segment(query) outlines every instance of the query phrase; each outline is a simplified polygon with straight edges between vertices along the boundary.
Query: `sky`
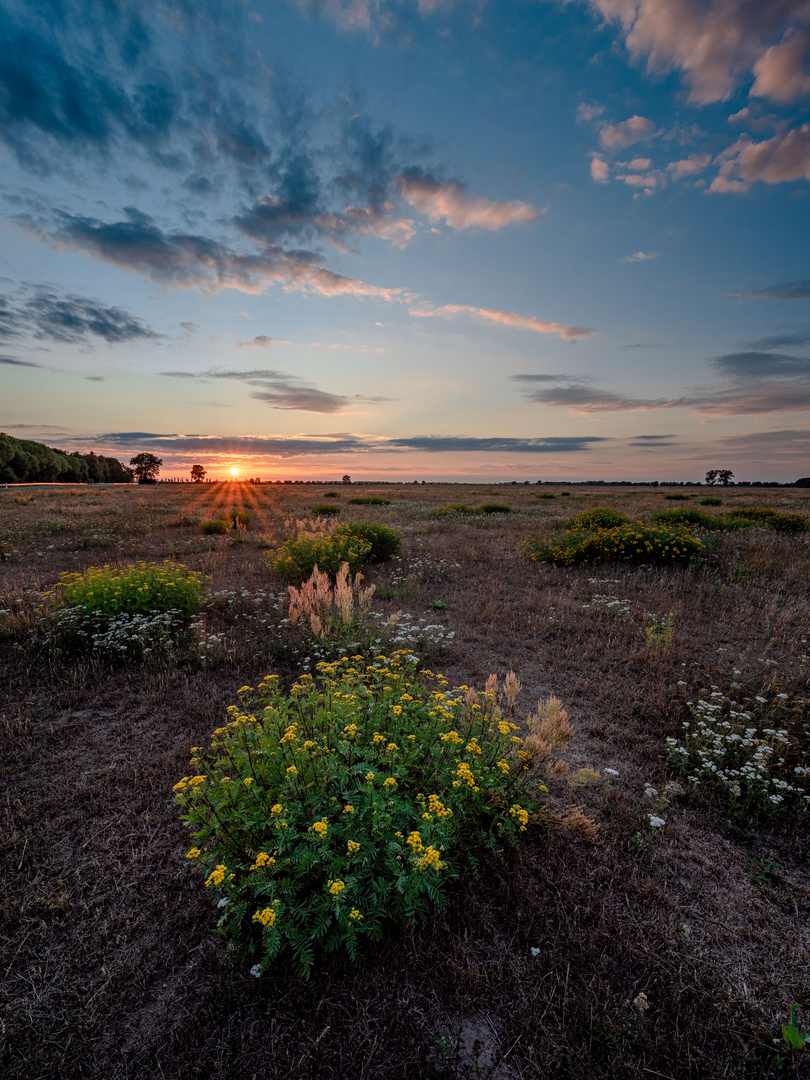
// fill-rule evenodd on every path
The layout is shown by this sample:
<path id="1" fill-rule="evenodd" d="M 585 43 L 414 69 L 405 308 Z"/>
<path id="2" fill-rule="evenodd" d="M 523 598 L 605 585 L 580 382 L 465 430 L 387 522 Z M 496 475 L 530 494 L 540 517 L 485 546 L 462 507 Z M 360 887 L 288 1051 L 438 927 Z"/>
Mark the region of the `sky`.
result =
<path id="1" fill-rule="evenodd" d="M 217 478 L 234 468 L 260 478 L 498 481 L 572 479 L 698 480 L 711 468 L 731 468 L 739 480 L 791 481 L 810 474 L 810 7 L 805 0 L 269 0 L 9 0 L 0 14 L 0 430 L 62 448 L 129 457 L 146 450 L 163 458 L 162 476 L 186 476 L 196 462 Z"/>

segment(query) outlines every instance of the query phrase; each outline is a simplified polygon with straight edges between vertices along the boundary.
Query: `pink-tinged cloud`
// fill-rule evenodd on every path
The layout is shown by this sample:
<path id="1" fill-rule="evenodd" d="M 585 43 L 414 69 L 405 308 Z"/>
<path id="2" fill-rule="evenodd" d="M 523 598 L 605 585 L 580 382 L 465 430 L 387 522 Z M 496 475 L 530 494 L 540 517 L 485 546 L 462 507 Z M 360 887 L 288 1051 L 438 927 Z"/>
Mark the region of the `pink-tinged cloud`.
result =
<path id="1" fill-rule="evenodd" d="M 756 80 L 749 93 L 754 97 L 763 97 L 782 104 L 810 96 L 810 75 L 805 74 L 804 67 L 810 54 L 810 36 L 806 33 L 795 33 L 785 37 L 781 42 L 767 48 L 754 66 Z"/>
<path id="2" fill-rule="evenodd" d="M 807 57 L 807 41 L 802 32 L 810 20 L 807 0 L 754 0 L 748 3 L 737 0 L 589 0 L 590 4 L 605 20 L 619 24 L 629 53 L 636 59 L 646 58 L 649 72 L 681 71 L 690 87 L 689 102 L 700 105 L 729 99 L 743 79 L 755 72 L 759 83 L 758 94 L 782 101 L 792 100 L 809 91 L 801 75 L 801 59 Z"/>
<path id="3" fill-rule="evenodd" d="M 695 153 L 688 156 L 687 158 L 674 161 L 667 165 L 667 170 L 672 173 L 673 180 L 680 180 L 686 177 L 695 175 L 705 170 L 711 162 L 712 159 L 710 154 L 703 154 Z"/>
<path id="4" fill-rule="evenodd" d="M 598 183 L 607 183 L 609 180 L 609 166 L 600 155 L 593 153 L 591 157 L 590 173 L 593 180 Z"/>
<path id="5" fill-rule="evenodd" d="M 774 184 L 810 178 L 810 124 L 804 124 L 799 127 L 779 133 L 770 139 L 756 143 L 745 134 L 717 158 L 721 163 L 719 173 L 708 190 L 717 193 L 745 192 L 756 180 Z"/>
<path id="6" fill-rule="evenodd" d="M 284 339 L 279 339 L 264 335 L 258 335 L 247 342 L 238 343 L 233 347 L 238 348 L 266 348 L 277 345 L 290 345 L 291 341 Z"/>
<path id="7" fill-rule="evenodd" d="M 465 185 L 456 180 L 440 181 L 428 175 L 411 172 L 395 177 L 394 184 L 404 199 L 420 213 L 425 214 L 432 223 L 444 221 L 448 226 L 456 230 L 479 228 L 495 231 L 509 225 L 526 224 L 535 218 L 539 212 L 537 208 L 529 204 L 515 200 L 504 202 L 491 201 L 481 197 L 469 195 Z"/>
<path id="8" fill-rule="evenodd" d="M 600 131 L 600 141 L 603 147 L 609 150 L 624 149 L 644 139 L 651 137 L 656 127 L 650 119 L 638 115 L 634 115 L 626 120 L 615 124 L 605 124 Z"/>
<path id="9" fill-rule="evenodd" d="M 421 318 L 436 317 L 453 317 L 459 315 L 468 315 L 484 321 L 546 334 L 555 334 L 565 340 L 573 340 L 590 336 L 594 333 L 592 329 L 542 320 L 536 317 L 523 316 L 516 312 L 482 308 L 468 305 L 446 305 L 433 309 L 412 310 L 411 315 Z"/>

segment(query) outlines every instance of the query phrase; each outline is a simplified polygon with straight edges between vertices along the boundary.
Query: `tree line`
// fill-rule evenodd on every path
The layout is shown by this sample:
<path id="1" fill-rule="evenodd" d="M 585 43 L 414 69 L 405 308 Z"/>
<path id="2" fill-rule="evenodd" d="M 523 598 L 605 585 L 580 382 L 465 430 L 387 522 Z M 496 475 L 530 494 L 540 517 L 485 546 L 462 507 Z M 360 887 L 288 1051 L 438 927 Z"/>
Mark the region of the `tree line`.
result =
<path id="1" fill-rule="evenodd" d="M 0 433 L 0 483 L 38 482 L 87 483 L 131 483 L 134 475 L 133 470 L 115 458 L 90 453 L 69 452 L 47 446 L 38 442 L 17 439 L 4 433 Z"/>

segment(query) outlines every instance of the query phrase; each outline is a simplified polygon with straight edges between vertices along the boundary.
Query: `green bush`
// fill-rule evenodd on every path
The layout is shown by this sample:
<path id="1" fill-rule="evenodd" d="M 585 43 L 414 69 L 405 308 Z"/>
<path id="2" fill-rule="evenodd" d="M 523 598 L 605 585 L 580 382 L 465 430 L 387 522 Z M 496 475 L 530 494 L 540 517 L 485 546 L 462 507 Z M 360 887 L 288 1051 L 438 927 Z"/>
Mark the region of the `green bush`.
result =
<path id="1" fill-rule="evenodd" d="M 184 778 L 173 788 L 195 842 L 186 857 L 203 871 L 206 885 L 223 910 L 217 926 L 238 961 L 254 961 L 253 974 L 261 974 L 277 956 L 288 955 L 301 975 L 308 976 L 318 953 L 344 952 L 354 960 L 368 941 L 379 940 L 388 924 L 410 930 L 434 903 L 442 904 L 447 884 L 457 878 L 464 863 L 474 865 L 483 851 L 516 844 L 537 804 L 533 777 L 557 732 L 556 750 L 563 750 L 572 731 L 558 701 L 554 719 L 529 718 L 533 733 L 524 741 L 514 736 L 517 726 L 500 714 L 492 689 L 479 697 L 464 687 L 448 693 L 443 676 L 416 675 L 413 655 L 403 651 L 363 666 L 362 656 L 319 666 L 318 679 L 305 674 L 286 696 L 276 675 L 265 678 L 256 691 L 244 686 L 239 707 L 231 705 L 229 723 L 215 731 L 210 751 L 191 758 L 195 775 Z"/>
<path id="2" fill-rule="evenodd" d="M 664 496 L 665 499 L 669 501 L 685 501 L 693 497 L 684 493 L 672 493 Z"/>
<path id="3" fill-rule="evenodd" d="M 557 498 L 556 497 L 555 493 L 545 492 L 542 493 L 536 493 L 535 496 L 536 498 L 545 500 Z M 561 493 L 564 494 L 569 494 L 567 493 Z"/>
<path id="4" fill-rule="evenodd" d="M 787 513 L 776 513 L 766 521 L 769 527 L 779 532 L 797 533 L 802 532 L 806 532 L 810 526 L 807 516 L 795 513 L 791 514 Z"/>
<path id="5" fill-rule="evenodd" d="M 735 520 L 743 519 L 749 521 L 767 521 L 775 516 L 777 512 L 773 508 L 753 507 L 743 507 L 741 508 L 735 508 L 727 511 L 725 516 L 730 519 Z"/>
<path id="6" fill-rule="evenodd" d="M 380 523 L 352 521 L 338 527 L 335 531 L 335 535 L 344 535 L 358 537 L 372 546 L 368 557 L 368 561 L 378 562 L 387 560 L 398 554 L 401 548 L 402 534 L 393 528 Z"/>
<path id="7" fill-rule="evenodd" d="M 592 565 L 609 561 L 627 561 L 638 564 L 686 564 L 701 551 L 702 544 L 689 531 L 645 525 L 641 521 L 594 531 L 581 530 L 570 531 L 559 541 L 546 542 L 538 538 L 527 537 L 526 551 L 534 561 L 547 562 L 562 566 Z"/>
<path id="8" fill-rule="evenodd" d="M 507 513 L 512 513 L 512 508 L 506 504 L 496 503 L 487 503 L 478 507 L 478 512 L 484 514 Z"/>
<path id="9" fill-rule="evenodd" d="M 340 514 L 341 508 L 334 504 L 315 504 L 310 509 L 310 514 L 317 516 L 334 516 Z"/>
<path id="10" fill-rule="evenodd" d="M 675 525 L 698 526 L 706 529 L 719 530 L 727 530 L 745 526 L 744 522 L 729 521 L 721 517 L 696 509 L 683 508 L 657 512 L 650 516 L 652 520 L 662 524 Z"/>
<path id="11" fill-rule="evenodd" d="M 234 507 L 229 512 L 225 520 L 230 522 L 231 527 L 236 528 L 247 528 L 252 520 L 252 514 L 248 509 Z"/>
<path id="12" fill-rule="evenodd" d="M 714 497 L 707 497 L 699 500 L 699 504 L 705 506 L 718 506 L 722 505 L 722 500 L 718 498 Z"/>
<path id="13" fill-rule="evenodd" d="M 170 611 L 182 618 L 187 618 L 196 613 L 201 605 L 206 589 L 203 575 L 187 569 L 184 565 L 167 561 L 160 564 L 141 562 L 123 569 L 109 566 L 91 567 L 84 574 L 64 573 L 52 592 L 64 605 L 83 609 L 85 614 L 127 615 L 143 615 Z"/>
<path id="14" fill-rule="evenodd" d="M 453 515 L 473 515 L 477 513 L 475 508 L 466 504 L 451 504 L 438 507 L 430 511 L 429 516 L 435 519 L 444 518 Z"/>
<path id="15" fill-rule="evenodd" d="M 348 564 L 349 571 L 353 576 L 370 557 L 372 544 L 355 534 L 306 533 L 289 539 L 274 552 L 268 552 L 267 556 L 276 574 L 287 584 L 297 585 L 309 578 L 316 565 L 333 583 L 344 562 Z"/>
<path id="16" fill-rule="evenodd" d="M 215 535 L 227 533 L 231 528 L 231 522 L 222 518 L 217 519 L 205 520 L 199 521 L 199 527 L 201 532 L 206 535 Z"/>
<path id="17" fill-rule="evenodd" d="M 595 508 L 577 514 L 568 521 L 566 527 L 573 530 L 584 529 L 600 529 L 611 528 L 629 523 L 630 519 L 620 512 L 611 508 Z"/>
<path id="18" fill-rule="evenodd" d="M 324 498 L 333 498 L 335 499 L 340 498 L 340 493 L 333 491 L 329 491 L 324 493 Z"/>
<path id="19" fill-rule="evenodd" d="M 348 499 L 346 503 L 353 505 L 371 505 L 375 506 L 390 505 L 390 500 L 386 498 L 378 496 L 366 496 L 364 497 L 356 497 Z"/>

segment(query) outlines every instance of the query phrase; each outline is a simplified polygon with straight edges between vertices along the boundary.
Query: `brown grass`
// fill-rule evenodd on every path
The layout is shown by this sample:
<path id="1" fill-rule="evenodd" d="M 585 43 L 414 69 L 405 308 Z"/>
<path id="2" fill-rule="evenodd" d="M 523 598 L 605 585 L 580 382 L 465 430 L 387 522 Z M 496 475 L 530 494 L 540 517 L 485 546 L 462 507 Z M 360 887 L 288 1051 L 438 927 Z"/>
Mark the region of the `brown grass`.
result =
<path id="1" fill-rule="evenodd" d="M 2 992 L 0 1070 L 8 1078 L 359 1078 L 702 1078 L 806 1075 L 810 1050 L 779 1062 L 760 1044 L 774 1040 L 793 1000 L 810 1021 L 808 926 L 810 883 L 807 839 L 790 828 L 727 829 L 722 807 L 675 797 L 663 831 L 650 831 L 645 782 L 662 789 L 668 775 L 664 739 L 679 731 L 686 689 L 741 682 L 748 692 L 781 688 L 806 700 L 810 543 L 759 529 L 713 535 L 705 566 L 697 570 L 561 569 L 530 563 L 521 553 L 523 538 L 590 506 L 610 505 L 635 517 L 669 505 L 651 489 L 573 489 L 570 499 L 538 500 L 532 488 L 385 485 L 390 507 L 348 507 L 340 517 L 382 521 L 404 531 L 403 557 L 462 564 L 446 573 L 429 566 L 413 576 L 407 595 L 373 603 L 375 610 L 429 615 L 456 632 L 453 647 L 432 668 L 482 690 L 489 674 L 515 671 L 522 685 L 517 718 L 553 695 L 561 700 L 575 730 L 567 751 L 573 768 L 616 769 L 619 777 L 572 788 L 558 779 L 557 821 L 530 827 L 523 849 L 466 876 L 448 901 L 411 940 L 387 940 L 356 970 L 326 965 L 302 985 L 282 966 L 260 981 L 230 966 L 213 931 L 215 912 L 182 857 L 188 843 L 169 794 L 187 766 L 189 746 L 203 744 L 239 688 L 272 668 L 273 647 L 236 603 L 212 615 L 211 628 L 225 635 L 231 656 L 218 666 L 160 663 L 138 670 L 110 670 L 85 661 L 51 668 L 30 646 L 38 595 L 63 572 L 108 562 L 175 557 L 211 576 L 211 589 L 280 589 L 256 540 L 278 541 L 285 519 L 302 518 L 328 487 L 220 485 L 38 491 L 32 503 L 0 491 L 0 610 L 0 696 Z M 254 515 L 245 543 L 201 535 L 194 522 L 245 505 Z M 459 501 L 508 501 L 511 515 L 430 520 L 430 509 Z M 673 613 L 673 642 L 666 648 L 649 649 L 643 630 L 646 612 Z M 808 513 L 810 492 L 758 491 L 756 504 Z M 630 603 L 626 619 L 582 610 L 597 591 Z M 391 586 L 391 564 L 369 568 L 367 582 Z M 747 492 L 723 491 L 725 508 L 743 504 Z M 650 1008 L 632 1004 L 643 992 Z"/>

